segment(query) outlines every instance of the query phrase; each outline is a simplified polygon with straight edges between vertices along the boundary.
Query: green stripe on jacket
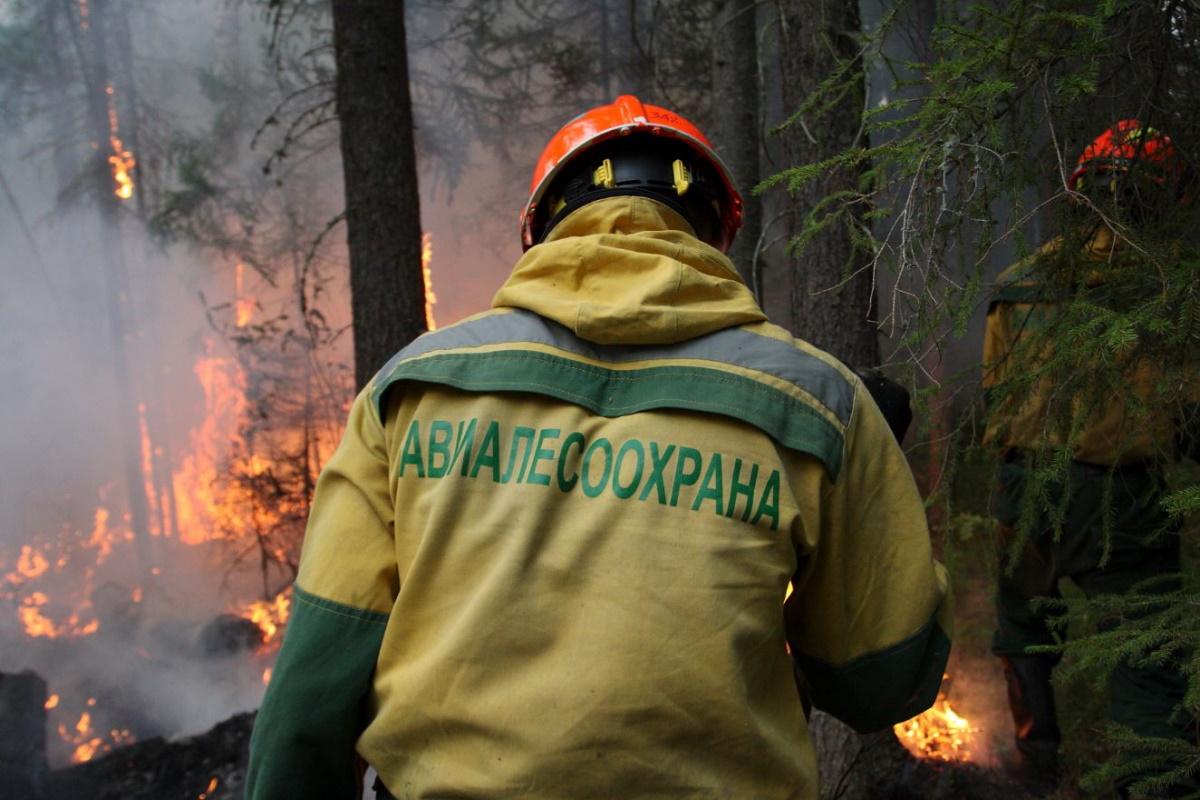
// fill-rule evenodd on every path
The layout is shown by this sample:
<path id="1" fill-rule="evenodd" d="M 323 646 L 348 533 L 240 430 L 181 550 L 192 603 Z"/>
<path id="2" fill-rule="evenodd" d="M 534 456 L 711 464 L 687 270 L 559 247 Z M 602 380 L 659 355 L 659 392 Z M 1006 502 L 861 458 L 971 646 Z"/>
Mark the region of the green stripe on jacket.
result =
<path id="1" fill-rule="evenodd" d="M 633 369 L 612 369 L 538 351 L 514 349 L 483 352 L 448 351 L 397 363 L 374 390 L 374 398 L 381 407 L 386 390 L 399 381 L 410 380 L 442 384 L 469 391 L 521 391 L 542 394 L 579 405 L 608 418 L 649 410 L 672 408 L 720 414 L 755 426 L 788 448 L 808 453 L 820 459 L 835 481 L 842 463 L 843 435 L 839 428 L 804 402 L 773 386 L 718 368 L 667 365 Z"/>
<path id="2" fill-rule="evenodd" d="M 363 710 L 389 615 L 361 610 L 309 594 L 296 586 L 294 590 L 294 608 L 270 683 L 253 729 L 245 794 L 246 800 L 358 799 L 361 792 L 355 767 L 355 744 L 365 722 Z"/>
<path id="3" fill-rule="evenodd" d="M 794 655 L 810 687 L 814 706 L 836 717 L 862 733 L 878 731 L 917 715 L 931 706 L 936 698 L 948 659 L 950 648 L 950 639 L 935 621 L 931 621 L 913 636 L 885 649 L 865 654 L 843 664 L 835 664 L 799 653 Z"/>

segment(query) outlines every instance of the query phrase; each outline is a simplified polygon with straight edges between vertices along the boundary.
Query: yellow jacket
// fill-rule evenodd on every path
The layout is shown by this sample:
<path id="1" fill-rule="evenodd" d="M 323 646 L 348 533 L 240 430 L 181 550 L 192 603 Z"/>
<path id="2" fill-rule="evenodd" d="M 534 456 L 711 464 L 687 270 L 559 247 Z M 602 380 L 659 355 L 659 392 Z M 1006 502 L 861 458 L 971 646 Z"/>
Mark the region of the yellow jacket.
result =
<path id="1" fill-rule="evenodd" d="M 982 387 L 992 395 L 984 441 L 1002 447 L 1037 451 L 1070 443 L 1074 460 L 1097 465 L 1130 464 L 1175 453 L 1177 421 L 1170 403 L 1162 401 L 1164 373 L 1162 366 L 1145 357 L 1130 356 L 1117 363 L 1119 378 L 1115 385 L 1103 389 L 1097 371 L 1082 363 L 1073 371 L 1054 370 L 1051 361 L 1063 304 L 1104 289 L 1106 271 L 1144 268 L 1104 226 L 1085 243 L 1081 258 L 1093 263 L 1075 293 L 1047 279 L 1063 258 L 1061 237 L 1054 239 L 1028 258 L 1004 271 L 997 280 L 997 288 L 988 312 L 984 338 Z M 1196 390 L 1182 392 L 1184 397 L 1196 397 Z M 1015 385 L 1017 380 L 1028 381 L 1029 385 Z"/>
<path id="2" fill-rule="evenodd" d="M 353 405 L 345 437 L 319 479 L 295 590 L 296 609 L 254 732 L 247 798 L 355 797 L 352 756 L 357 750 L 397 798 L 817 797 L 817 770 L 789 649 L 803 670 L 814 703 L 864 729 L 879 729 L 919 712 L 933 702 L 948 652 L 950 625 L 946 575 L 932 559 L 923 506 L 902 453 L 859 380 L 836 360 L 769 324 L 727 258 L 697 240 L 677 214 L 646 198 L 609 198 L 579 209 L 520 260 L 489 311 L 417 339 L 381 371 Z"/>

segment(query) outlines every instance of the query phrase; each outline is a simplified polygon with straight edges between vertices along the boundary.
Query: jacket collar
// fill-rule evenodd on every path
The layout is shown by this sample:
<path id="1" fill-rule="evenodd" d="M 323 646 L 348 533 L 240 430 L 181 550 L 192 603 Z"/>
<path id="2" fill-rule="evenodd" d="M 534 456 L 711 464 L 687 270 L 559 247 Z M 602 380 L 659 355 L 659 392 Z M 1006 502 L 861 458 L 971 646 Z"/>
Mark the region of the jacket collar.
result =
<path id="1" fill-rule="evenodd" d="M 493 307 L 523 308 L 558 322 L 585 340 L 602 344 L 664 344 L 682 341 L 733 326 L 767 319 L 730 260 L 718 250 L 698 240 L 686 220 L 666 206 L 646 197 L 623 196 L 602 199 L 576 210 L 557 225 L 544 242 L 526 252 L 493 300 Z"/>

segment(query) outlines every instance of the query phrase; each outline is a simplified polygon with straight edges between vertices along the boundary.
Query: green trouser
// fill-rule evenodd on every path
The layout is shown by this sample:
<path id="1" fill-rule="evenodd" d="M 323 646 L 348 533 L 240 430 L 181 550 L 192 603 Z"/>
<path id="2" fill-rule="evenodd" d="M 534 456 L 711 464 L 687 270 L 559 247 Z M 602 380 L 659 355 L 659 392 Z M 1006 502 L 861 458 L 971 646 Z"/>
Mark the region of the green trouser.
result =
<path id="1" fill-rule="evenodd" d="M 1055 506 L 1069 491 L 1060 538 L 1056 542 L 1046 511 L 1037 512 L 1029 543 L 1010 575 L 1002 567 L 997 592 L 998 625 L 992 651 L 1004 659 L 1019 749 L 1027 758 L 1053 769 L 1060 734 L 1055 720 L 1050 674 L 1058 656 L 1027 654 L 1026 647 L 1054 644 L 1045 615 L 1034 610 L 1032 600 L 1040 597 L 1059 598 L 1058 581 L 1067 576 L 1088 596 L 1124 593 L 1143 580 L 1180 571 L 1179 540 L 1160 504 L 1163 488 L 1161 470 L 1147 464 L 1113 468 L 1072 462 L 1066 485 L 1049 486 L 1050 503 Z M 1121 663 L 1111 676 L 1111 719 L 1145 736 L 1195 738 L 1191 726 L 1170 721 L 1187 688 L 1183 674 L 1165 667 L 1137 668 Z M 1003 530 L 1013 530 L 1019 522 L 1029 456 L 1014 451 L 1001 466 L 994 513 Z M 1111 545 L 1107 562 L 1101 567 L 1105 536 L 1104 511 L 1106 488 L 1109 495 Z M 1000 536 L 1001 564 L 1007 566 L 1010 540 Z M 1159 591 L 1178 588 L 1178 580 L 1155 585 Z"/>

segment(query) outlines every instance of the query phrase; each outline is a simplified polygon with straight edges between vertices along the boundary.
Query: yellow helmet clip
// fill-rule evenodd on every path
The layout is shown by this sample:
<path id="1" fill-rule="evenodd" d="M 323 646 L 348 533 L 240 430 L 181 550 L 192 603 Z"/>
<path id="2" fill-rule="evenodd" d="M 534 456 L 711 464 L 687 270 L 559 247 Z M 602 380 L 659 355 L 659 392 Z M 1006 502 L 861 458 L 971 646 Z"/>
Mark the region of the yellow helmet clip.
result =
<path id="1" fill-rule="evenodd" d="M 593 185 L 609 189 L 615 188 L 615 174 L 611 160 L 606 158 L 594 172 L 593 179 Z"/>
<path id="2" fill-rule="evenodd" d="M 684 163 L 677 158 L 672 165 L 674 184 L 676 191 L 679 196 L 684 196 L 690 187 L 692 179 L 689 171 Z"/>

